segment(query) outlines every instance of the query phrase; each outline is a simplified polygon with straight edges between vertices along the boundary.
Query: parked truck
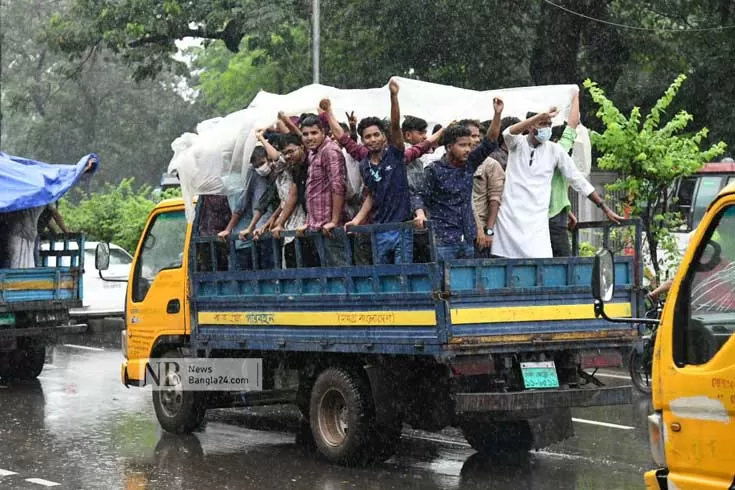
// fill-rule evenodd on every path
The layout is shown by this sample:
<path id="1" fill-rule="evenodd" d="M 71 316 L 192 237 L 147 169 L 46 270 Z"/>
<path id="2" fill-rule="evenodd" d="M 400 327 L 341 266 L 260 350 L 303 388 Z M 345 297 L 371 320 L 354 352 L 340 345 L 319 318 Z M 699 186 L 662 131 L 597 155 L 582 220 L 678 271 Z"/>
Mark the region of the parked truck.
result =
<path id="1" fill-rule="evenodd" d="M 251 248 L 254 270 L 240 270 L 235 243 L 197 235 L 197 222 L 187 223 L 182 199 L 164 200 L 152 211 L 137 247 L 127 294 L 126 329 L 122 334 L 122 383 L 129 387 L 156 383 L 151 395 L 159 423 L 166 431 L 185 434 L 199 427 L 208 408 L 295 403 L 308 423 L 317 449 L 327 460 L 342 464 L 386 459 L 394 453 L 403 424 L 434 432 L 450 425 L 460 428 L 473 448 L 484 453 L 537 449 L 573 435 L 571 408 L 627 403 L 631 400 L 631 386 L 606 386 L 593 375 L 597 369 L 622 366 L 621 350 L 639 335 L 632 324 L 608 322 L 597 317 L 590 302 L 593 257 L 576 257 L 528 260 L 482 259 L 391 265 L 259 269 L 256 241 Z M 163 381 L 151 376 L 151 365 L 163 359 L 180 358 L 257 360 L 258 389 L 210 393 L 184 389 L 180 373 L 168 373 Z M 618 317 L 636 316 L 642 304 L 639 285 L 642 266 L 634 256 L 615 257 L 615 293 L 606 310 Z M 351 232 L 373 234 L 402 224 L 354 227 Z M 621 224 L 632 230 L 640 246 L 639 223 L 626 221 Z M 98 248 L 97 267 L 105 270 L 106 248 Z M 583 224 L 584 228 L 617 226 L 608 222 Z M 345 245 L 349 257 L 349 235 L 337 230 Z"/>
<path id="2" fill-rule="evenodd" d="M 80 333 L 86 330 L 87 324 L 78 324 L 70 320 L 69 310 L 82 306 L 84 258 L 84 236 L 80 234 L 67 234 L 43 237 L 50 245 L 40 252 L 41 265 L 33 268 L 0 268 L 0 378 L 33 379 L 40 374 L 44 366 L 46 346 L 51 345 L 64 335 Z"/>

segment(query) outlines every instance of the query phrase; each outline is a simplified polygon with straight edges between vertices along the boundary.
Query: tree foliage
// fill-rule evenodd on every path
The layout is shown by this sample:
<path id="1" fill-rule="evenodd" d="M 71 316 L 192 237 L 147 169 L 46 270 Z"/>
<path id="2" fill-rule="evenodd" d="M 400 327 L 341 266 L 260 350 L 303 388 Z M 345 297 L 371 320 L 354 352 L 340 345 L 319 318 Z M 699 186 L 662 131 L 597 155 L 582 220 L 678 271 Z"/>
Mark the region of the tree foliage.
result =
<path id="1" fill-rule="evenodd" d="M 139 238 L 144 228 L 148 216 L 156 203 L 151 197 L 151 188 L 144 185 L 136 190 L 133 178 L 125 179 L 116 186 L 107 183 L 101 191 L 93 192 L 90 196 L 76 195 L 77 199 L 61 199 L 59 206 L 59 210 L 69 229 L 78 232 L 84 232 L 90 240 L 113 242 L 129 251 L 134 251 Z"/>
<path id="2" fill-rule="evenodd" d="M 675 252 L 675 243 L 670 232 L 681 224 L 681 216 L 669 207 L 671 186 L 678 179 L 696 172 L 707 162 L 724 153 L 727 144 L 719 142 L 703 150 L 701 146 L 708 135 L 708 128 L 703 128 L 692 134 L 686 131 L 693 119 L 692 115 L 682 109 L 664 123 L 664 118 L 686 79 L 683 74 L 677 77 L 643 119 L 640 107 L 633 107 L 628 117 L 623 114 L 596 83 L 588 79 L 583 83 L 598 107 L 597 114 L 605 128 L 603 132 L 591 132 L 592 143 L 603 155 L 596 161 L 599 168 L 618 173 L 618 180 L 607 186 L 609 190 L 621 192 L 625 197 L 624 205 L 631 214 L 642 218 L 652 263 L 658 279 L 661 263 L 667 257 L 658 257 L 658 248 L 661 244 L 672 256 Z"/>
<path id="3" fill-rule="evenodd" d="M 76 162 L 82 155 L 94 151 L 101 155 L 102 167 L 93 181 L 95 187 L 105 181 L 118 182 L 125 177 L 135 177 L 138 183 L 157 183 L 171 157 L 170 142 L 208 114 L 201 104 L 183 99 L 176 87 L 181 80 L 169 75 L 136 84 L 131 78 L 128 66 L 110 51 L 100 46 L 87 53 L 84 63 L 72 62 L 49 47 L 48 23 L 56 10 L 70 4 L 72 0 L 4 0 L 0 5 L 3 22 L 2 67 L 2 136 L 0 146 L 5 152 L 51 162 Z"/>

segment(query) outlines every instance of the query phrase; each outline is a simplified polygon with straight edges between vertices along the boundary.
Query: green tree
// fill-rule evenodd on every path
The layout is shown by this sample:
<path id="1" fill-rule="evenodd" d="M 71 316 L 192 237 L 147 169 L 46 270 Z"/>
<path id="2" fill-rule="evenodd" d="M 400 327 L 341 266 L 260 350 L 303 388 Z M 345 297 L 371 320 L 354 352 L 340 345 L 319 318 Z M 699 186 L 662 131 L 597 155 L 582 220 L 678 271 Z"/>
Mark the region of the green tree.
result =
<path id="1" fill-rule="evenodd" d="M 119 182 L 123 178 L 133 176 L 138 183 L 157 183 L 171 157 L 170 142 L 208 115 L 201 103 L 183 98 L 177 86 L 184 80 L 169 75 L 139 83 L 130 79 L 128 66 L 111 52 L 101 47 L 90 51 L 84 63 L 70 61 L 49 47 L 48 24 L 55 10 L 69 4 L 72 0 L 6 0 L 0 3 L 0 14 L 3 20 L 2 71 L 2 138 L 0 145 L 3 151 L 44 161 L 74 163 L 83 155 L 93 151 L 100 154 L 102 162 L 101 170 L 93 180 L 93 188 L 105 181 Z"/>
<path id="2" fill-rule="evenodd" d="M 683 110 L 677 113 L 666 123 L 662 120 L 687 77 L 683 74 L 678 76 L 652 108 L 646 118 L 642 118 L 640 108 L 634 107 L 627 118 L 594 82 L 588 79 L 584 84 L 598 108 L 597 114 L 606 129 L 602 133 L 592 132 L 592 143 L 602 154 L 597 163 L 600 169 L 618 172 L 618 180 L 608 186 L 608 190 L 621 192 L 626 198 L 622 206 L 633 215 L 642 218 L 650 255 L 657 279 L 660 279 L 660 269 L 663 258 L 658 256 L 659 245 L 673 256 L 675 245 L 671 231 L 681 224 L 681 217 L 669 207 L 671 202 L 670 187 L 677 179 L 692 174 L 713 158 L 724 153 L 727 144 L 719 142 L 702 151 L 701 146 L 708 134 L 708 128 L 703 128 L 695 133 L 687 133 L 686 129 L 693 118 L 689 113 Z"/>
<path id="3" fill-rule="evenodd" d="M 101 191 L 93 193 L 87 197 L 82 197 L 77 203 L 65 198 L 60 201 L 59 210 L 63 217 L 68 228 L 74 231 L 84 232 L 89 240 L 113 242 L 129 251 L 134 251 L 149 214 L 156 203 L 151 197 L 151 189 L 147 186 L 143 186 L 136 191 L 133 178 L 124 179 L 117 187 L 107 183 Z"/>

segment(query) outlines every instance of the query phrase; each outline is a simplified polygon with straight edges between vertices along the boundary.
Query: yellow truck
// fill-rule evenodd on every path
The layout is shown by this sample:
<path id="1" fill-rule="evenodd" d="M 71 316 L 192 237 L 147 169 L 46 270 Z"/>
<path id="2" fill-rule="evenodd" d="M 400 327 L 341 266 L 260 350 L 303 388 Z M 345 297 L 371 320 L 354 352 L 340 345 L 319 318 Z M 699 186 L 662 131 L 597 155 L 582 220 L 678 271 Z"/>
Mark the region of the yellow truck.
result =
<path id="1" fill-rule="evenodd" d="M 730 489 L 735 487 L 735 453 L 731 450 L 735 439 L 735 342 L 731 339 L 735 326 L 735 185 L 727 185 L 709 205 L 691 240 L 669 292 L 659 325 L 654 349 L 652 381 L 653 412 L 649 417 L 649 431 L 652 457 L 658 468 L 644 474 L 647 489 Z M 611 253 L 604 251 L 597 255 L 593 289 L 598 308 L 614 293 L 614 278 Z"/>

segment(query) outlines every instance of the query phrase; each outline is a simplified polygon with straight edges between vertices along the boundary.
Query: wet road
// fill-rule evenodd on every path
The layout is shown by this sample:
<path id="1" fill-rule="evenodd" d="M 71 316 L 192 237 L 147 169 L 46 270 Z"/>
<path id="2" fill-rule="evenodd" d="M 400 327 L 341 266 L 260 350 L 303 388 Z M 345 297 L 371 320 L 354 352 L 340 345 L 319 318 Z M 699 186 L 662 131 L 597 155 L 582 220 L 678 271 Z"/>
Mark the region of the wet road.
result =
<path id="1" fill-rule="evenodd" d="M 204 429 L 190 437 L 176 437 L 162 434 L 155 419 L 149 389 L 125 388 L 119 382 L 120 351 L 61 346 L 54 348 L 53 364 L 47 365 L 37 382 L 0 386 L 0 489 L 41 489 L 47 487 L 77 489 L 322 489 L 519 489 L 625 489 L 642 487 L 642 472 L 650 467 L 645 419 L 650 406 L 646 398 L 638 398 L 634 405 L 578 410 L 574 412 L 576 437 L 563 443 L 516 458 L 503 458 L 493 461 L 482 460 L 452 431 L 436 434 L 405 430 L 399 453 L 386 463 L 367 469 L 341 468 L 319 461 L 296 436 L 299 424 L 292 409 L 226 410 L 210 411 Z M 609 384 L 625 382 L 617 377 L 603 378 Z"/>

